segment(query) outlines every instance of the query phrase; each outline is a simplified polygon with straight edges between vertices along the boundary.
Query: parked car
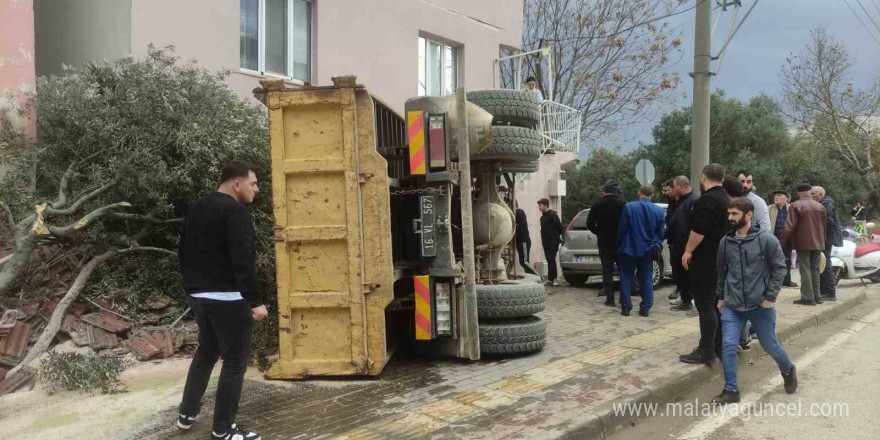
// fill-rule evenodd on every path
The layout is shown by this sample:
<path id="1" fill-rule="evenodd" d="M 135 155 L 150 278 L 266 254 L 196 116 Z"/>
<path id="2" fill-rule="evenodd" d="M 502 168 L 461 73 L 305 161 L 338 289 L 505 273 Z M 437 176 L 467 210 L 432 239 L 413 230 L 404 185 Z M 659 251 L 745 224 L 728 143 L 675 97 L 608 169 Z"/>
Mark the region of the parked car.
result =
<path id="1" fill-rule="evenodd" d="M 568 225 L 564 233 L 564 242 L 559 251 L 560 262 L 564 279 L 572 286 L 582 286 L 590 276 L 602 276 L 602 270 L 597 243 L 597 238 L 587 227 L 587 219 L 590 209 L 586 209 L 579 212 Z M 656 289 L 665 277 L 671 277 L 672 273 L 669 250 L 665 239 L 660 259 L 653 262 L 653 283 Z M 663 203 L 654 203 L 666 213 L 668 204 Z M 615 266 L 615 276 L 618 270 Z"/>

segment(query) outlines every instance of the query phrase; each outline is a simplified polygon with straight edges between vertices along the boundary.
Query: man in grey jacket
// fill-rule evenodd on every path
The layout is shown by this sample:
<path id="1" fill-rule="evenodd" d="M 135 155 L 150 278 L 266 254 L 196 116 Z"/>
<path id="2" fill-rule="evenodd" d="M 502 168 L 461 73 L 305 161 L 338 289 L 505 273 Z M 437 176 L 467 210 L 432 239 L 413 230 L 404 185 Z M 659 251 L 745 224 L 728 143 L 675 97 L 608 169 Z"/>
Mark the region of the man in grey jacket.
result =
<path id="1" fill-rule="evenodd" d="M 751 322 L 765 351 L 775 360 L 782 374 L 786 393 L 795 393 L 798 384 L 795 367 L 776 337 L 776 317 L 774 305 L 786 272 L 785 257 L 778 241 L 768 230 L 753 228 L 754 206 L 747 198 L 741 198 L 730 202 L 728 210 L 728 218 L 734 230 L 722 239 L 719 248 L 717 262 L 718 281 L 716 285 L 717 306 L 722 315 L 721 321 L 722 341 L 722 363 L 725 381 L 725 387 L 722 393 L 713 399 L 714 404 L 739 403 L 740 395 L 737 380 L 737 350 L 741 331 L 747 320 Z"/>

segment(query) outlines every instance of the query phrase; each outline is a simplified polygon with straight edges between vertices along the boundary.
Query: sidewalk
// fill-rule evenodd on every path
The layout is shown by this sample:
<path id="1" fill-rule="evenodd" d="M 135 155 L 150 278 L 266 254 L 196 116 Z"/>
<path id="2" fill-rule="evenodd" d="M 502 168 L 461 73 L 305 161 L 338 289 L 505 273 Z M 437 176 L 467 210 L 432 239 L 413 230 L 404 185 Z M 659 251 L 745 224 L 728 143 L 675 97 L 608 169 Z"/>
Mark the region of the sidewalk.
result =
<path id="1" fill-rule="evenodd" d="M 516 359 L 469 362 L 419 358 L 399 352 L 379 379 L 337 380 L 314 380 L 303 382 L 264 382 L 257 374 L 249 374 L 238 418 L 241 424 L 258 429 L 265 439 L 332 439 L 367 440 L 424 438 L 441 439 L 505 439 L 600 438 L 632 420 L 611 414 L 612 402 L 668 402 L 719 372 L 721 368 L 678 363 L 678 355 L 693 350 L 698 338 L 697 318 L 668 310 L 669 286 L 658 291 L 650 318 L 620 316 L 618 310 L 604 307 L 594 284 L 586 288 L 548 288 L 547 318 L 548 346 L 538 354 Z M 843 281 L 839 287 L 839 301 L 814 307 L 796 306 L 790 302 L 799 297 L 798 289 L 783 289 L 777 306 L 780 339 L 788 340 L 855 305 L 865 299 L 865 292 L 880 289 L 869 284 L 867 290 L 856 281 Z M 128 438 L 202 439 L 208 436 L 213 402 L 207 401 L 202 417 L 190 433 L 178 433 L 174 426 L 175 408 L 168 408 Z M 758 343 L 751 351 L 743 353 L 741 362 L 759 354 Z"/>

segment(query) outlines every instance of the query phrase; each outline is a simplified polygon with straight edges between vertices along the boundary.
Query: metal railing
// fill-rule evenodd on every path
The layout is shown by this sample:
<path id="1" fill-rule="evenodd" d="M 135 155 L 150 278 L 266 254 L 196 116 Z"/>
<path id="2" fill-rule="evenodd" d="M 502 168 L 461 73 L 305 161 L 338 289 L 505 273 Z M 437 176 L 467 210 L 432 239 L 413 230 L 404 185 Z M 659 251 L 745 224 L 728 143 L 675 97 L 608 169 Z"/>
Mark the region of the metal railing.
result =
<path id="1" fill-rule="evenodd" d="M 580 144 L 581 118 L 581 111 L 560 103 L 545 100 L 540 106 L 540 119 L 538 130 L 541 134 L 544 141 L 543 152 L 548 150 L 578 153 Z"/>

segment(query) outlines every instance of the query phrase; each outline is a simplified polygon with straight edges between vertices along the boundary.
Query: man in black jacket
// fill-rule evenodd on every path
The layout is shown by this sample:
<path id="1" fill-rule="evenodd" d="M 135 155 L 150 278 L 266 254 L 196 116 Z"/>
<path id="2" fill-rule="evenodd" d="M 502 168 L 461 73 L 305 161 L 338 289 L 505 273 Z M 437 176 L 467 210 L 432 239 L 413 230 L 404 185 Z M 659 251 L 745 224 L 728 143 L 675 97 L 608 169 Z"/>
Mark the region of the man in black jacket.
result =
<path id="1" fill-rule="evenodd" d="M 253 167 L 243 162 L 233 161 L 222 170 L 219 190 L 189 204 L 181 234 L 178 252 L 187 298 L 199 328 L 199 345 L 190 367 L 179 412 L 178 427 L 185 430 L 190 428 L 200 413 L 202 401 L 213 368 L 219 357 L 224 359 L 217 388 L 212 438 L 223 439 L 260 440 L 260 435 L 238 427 L 235 420 L 245 373 L 250 356 L 253 322 L 262 320 L 268 314 L 256 280 L 253 221 L 245 205 L 252 203 L 259 189 Z"/>
<path id="2" fill-rule="evenodd" d="M 675 206 L 667 210 L 668 223 L 667 228 L 667 242 L 670 252 L 670 264 L 672 268 L 673 278 L 680 294 L 680 302 L 671 307 L 672 310 L 681 310 L 693 312 L 694 308 L 692 302 L 693 298 L 690 291 L 690 280 L 689 273 L 682 265 L 682 259 L 689 236 L 690 218 L 694 205 L 700 196 L 694 192 L 688 178 L 684 176 L 677 176 L 673 181 L 673 190 L 677 200 Z"/>
<path id="3" fill-rule="evenodd" d="M 529 257 L 531 246 L 532 245 L 528 228 L 528 222 L 526 214 L 517 204 L 515 214 L 515 222 L 516 228 L 515 232 L 516 250 L 519 255 L 519 260 L 520 264 L 527 273 L 532 274 L 536 274 L 535 272 L 529 264 Z"/>
<path id="4" fill-rule="evenodd" d="M 625 203 L 619 196 L 620 190 L 619 185 L 613 180 L 608 180 L 603 187 L 603 199 L 592 205 L 587 220 L 587 227 L 597 238 L 599 257 L 602 265 L 603 279 L 603 288 L 606 298 L 605 305 L 615 308 L 613 273 L 617 255 L 617 239 L 618 227 Z"/>
<path id="5" fill-rule="evenodd" d="M 542 247 L 543 247 L 548 267 L 548 281 L 554 286 L 559 286 L 557 279 L 557 266 L 556 257 L 561 241 L 561 236 L 564 231 L 564 228 L 559 217 L 554 210 L 549 208 L 549 199 L 543 198 L 538 201 L 538 208 L 542 215 L 540 220 L 541 228 Z"/>
<path id="6" fill-rule="evenodd" d="M 727 233 L 729 226 L 727 210 L 728 196 L 722 186 L 724 178 L 724 169 L 722 165 L 713 163 L 704 166 L 701 176 L 701 188 L 705 189 L 694 205 L 690 220 L 690 230 L 681 261 L 683 268 L 690 272 L 690 290 L 698 310 L 701 335 L 699 345 L 693 352 L 679 356 L 682 362 L 710 364 L 714 363 L 720 355 L 721 335 L 719 331 L 719 319 L 716 308 L 715 293 L 717 280 L 716 267 L 716 258 L 720 241 Z"/>

